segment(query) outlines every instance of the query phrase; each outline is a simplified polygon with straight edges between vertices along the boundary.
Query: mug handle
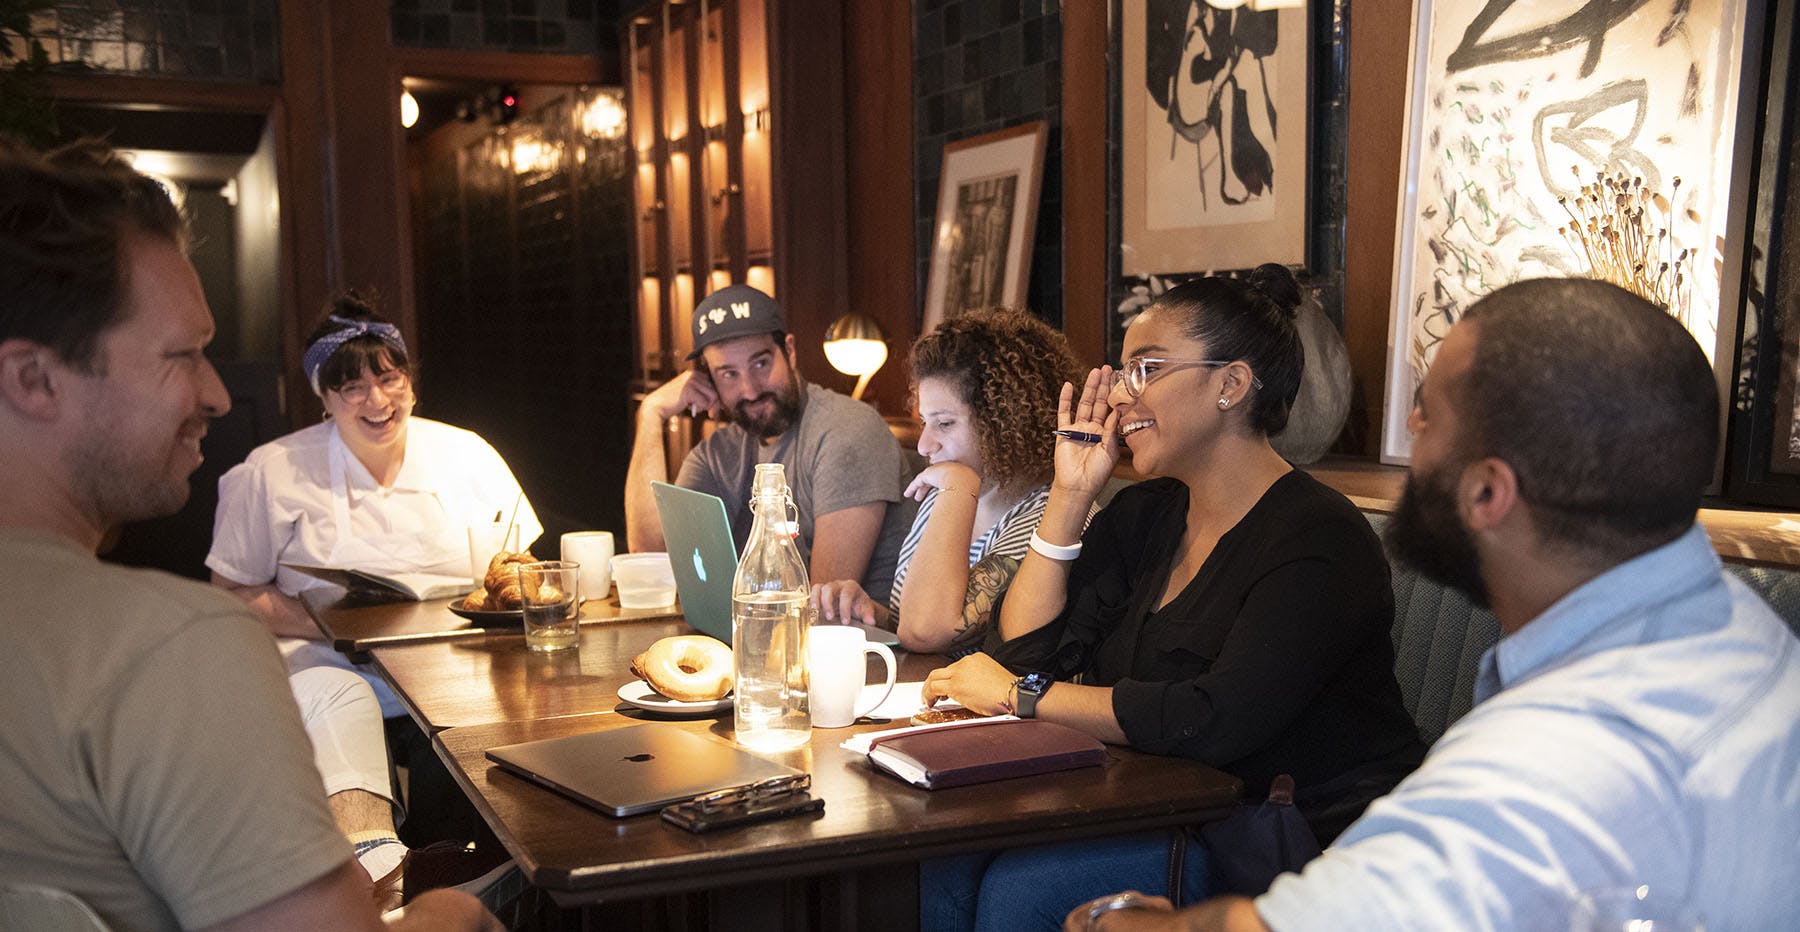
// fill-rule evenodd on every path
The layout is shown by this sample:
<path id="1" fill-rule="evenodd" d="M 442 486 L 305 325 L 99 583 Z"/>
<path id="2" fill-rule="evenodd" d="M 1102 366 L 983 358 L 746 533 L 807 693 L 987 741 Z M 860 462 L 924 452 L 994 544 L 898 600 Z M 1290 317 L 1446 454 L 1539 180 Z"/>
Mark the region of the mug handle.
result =
<path id="1" fill-rule="evenodd" d="M 866 708 L 855 711 L 855 718 L 860 718 L 869 714 L 887 700 L 895 685 L 897 677 L 897 667 L 895 657 L 887 645 L 868 641 L 864 646 L 865 653 L 874 653 L 883 659 L 886 667 L 885 688 L 878 699 Z"/>

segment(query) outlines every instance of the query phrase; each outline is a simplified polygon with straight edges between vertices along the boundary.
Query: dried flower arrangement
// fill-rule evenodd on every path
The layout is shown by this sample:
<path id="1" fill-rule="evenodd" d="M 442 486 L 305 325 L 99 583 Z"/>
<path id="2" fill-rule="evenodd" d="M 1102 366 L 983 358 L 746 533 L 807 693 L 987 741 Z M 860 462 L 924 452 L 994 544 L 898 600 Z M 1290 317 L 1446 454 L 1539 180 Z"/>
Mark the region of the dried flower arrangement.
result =
<path id="1" fill-rule="evenodd" d="M 1684 327 L 1688 327 L 1692 289 L 1692 263 L 1696 248 L 1677 246 L 1677 238 L 1671 234 L 1682 179 L 1674 178 L 1668 196 L 1650 189 L 1641 177 L 1627 178 L 1603 170 L 1572 199 L 1561 195 L 1557 198 L 1571 218 L 1571 223 L 1558 229 L 1578 256 L 1586 259 L 1592 277 L 1612 282 L 1669 311 Z M 1687 221 L 1698 226 L 1701 219 L 1693 209 L 1682 210 Z M 1579 183 L 1579 168 L 1572 168 Z"/>

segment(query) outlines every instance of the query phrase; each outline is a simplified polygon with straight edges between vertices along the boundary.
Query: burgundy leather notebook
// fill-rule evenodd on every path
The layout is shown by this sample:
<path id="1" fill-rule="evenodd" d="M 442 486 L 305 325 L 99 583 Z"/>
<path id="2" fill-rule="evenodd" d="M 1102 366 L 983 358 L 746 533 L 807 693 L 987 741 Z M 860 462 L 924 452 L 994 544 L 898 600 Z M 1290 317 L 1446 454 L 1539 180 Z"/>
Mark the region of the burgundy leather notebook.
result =
<path id="1" fill-rule="evenodd" d="M 1102 742 L 1072 728 L 1037 719 L 965 722 L 874 740 L 868 753 L 870 764 L 922 789 L 937 789 L 1103 764 L 1106 756 Z"/>

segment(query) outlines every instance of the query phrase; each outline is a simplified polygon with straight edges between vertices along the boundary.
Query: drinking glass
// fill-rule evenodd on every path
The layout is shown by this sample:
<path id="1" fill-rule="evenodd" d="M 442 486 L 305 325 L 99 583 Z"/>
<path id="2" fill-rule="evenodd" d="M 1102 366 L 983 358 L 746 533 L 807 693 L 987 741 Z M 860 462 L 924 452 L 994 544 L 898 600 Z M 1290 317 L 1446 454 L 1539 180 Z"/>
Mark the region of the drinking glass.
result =
<path id="1" fill-rule="evenodd" d="M 528 647 L 535 651 L 554 651 L 576 646 L 578 641 L 579 589 L 579 563 L 567 561 L 546 561 L 519 565 L 518 569 L 523 606 L 524 629 Z"/>

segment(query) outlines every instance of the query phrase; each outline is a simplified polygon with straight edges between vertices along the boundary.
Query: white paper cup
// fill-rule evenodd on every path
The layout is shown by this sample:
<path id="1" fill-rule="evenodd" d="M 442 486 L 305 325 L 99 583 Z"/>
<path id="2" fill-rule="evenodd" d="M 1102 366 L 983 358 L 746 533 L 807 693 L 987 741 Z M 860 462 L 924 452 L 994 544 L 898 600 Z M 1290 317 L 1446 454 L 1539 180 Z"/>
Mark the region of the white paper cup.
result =
<path id="1" fill-rule="evenodd" d="M 509 535 L 509 525 L 504 522 L 467 525 L 470 575 L 473 581 L 478 584 L 484 579 L 489 565 L 495 555 L 503 551 L 515 551 L 518 528 L 512 525 Z"/>
<path id="2" fill-rule="evenodd" d="M 580 531 L 564 533 L 560 539 L 560 556 L 563 561 L 574 562 L 581 565 L 583 591 L 586 598 L 604 598 L 609 594 L 611 582 L 610 562 L 614 554 L 615 543 L 613 533 L 604 531 Z"/>
<path id="3" fill-rule="evenodd" d="M 867 641 L 863 631 L 856 627 L 825 624 L 812 626 L 808 633 L 808 651 L 811 715 L 813 727 L 834 728 L 849 726 L 859 717 L 872 711 L 884 702 L 895 685 L 897 669 L 894 655 L 886 645 Z M 874 701 L 864 703 L 866 708 L 857 709 L 866 681 L 866 653 L 881 657 L 886 667 L 885 688 L 874 692 Z"/>
<path id="4" fill-rule="evenodd" d="M 667 552 L 647 552 L 616 555 L 611 560 L 613 582 L 618 590 L 621 608 L 632 609 L 658 608 L 674 604 L 676 597 L 675 578 Z"/>

